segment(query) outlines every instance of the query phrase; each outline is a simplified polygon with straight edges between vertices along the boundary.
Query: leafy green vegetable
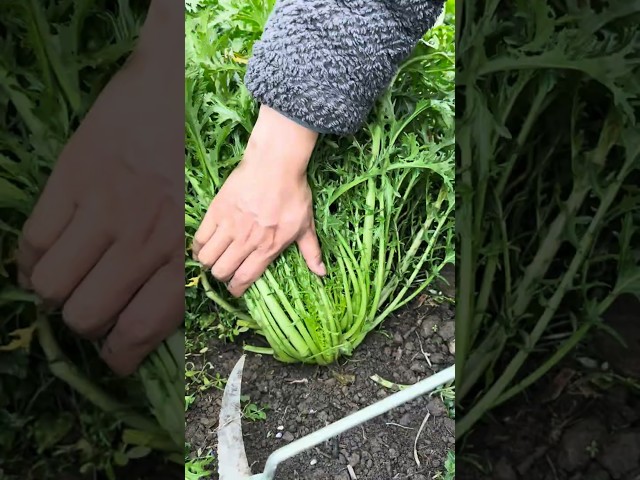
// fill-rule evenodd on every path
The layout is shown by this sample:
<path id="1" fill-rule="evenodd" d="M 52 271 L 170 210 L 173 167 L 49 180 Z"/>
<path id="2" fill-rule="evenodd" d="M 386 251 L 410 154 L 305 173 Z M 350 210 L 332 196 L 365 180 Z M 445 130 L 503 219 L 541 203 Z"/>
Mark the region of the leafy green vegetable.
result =
<path id="1" fill-rule="evenodd" d="M 457 227 L 459 264 L 456 342 L 457 354 L 457 398 L 460 411 L 456 426 L 456 437 L 464 436 L 491 409 L 515 396 L 545 374 L 593 328 L 601 327 L 601 316 L 617 297 L 625 293 L 639 295 L 640 257 L 638 230 L 640 223 L 638 172 L 640 165 L 640 134 L 637 127 L 639 84 L 640 10 L 637 3 L 615 0 L 607 2 L 538 2 L 490 0 L 486 2 L 465 2 L 459 5 L 457 83 L 462 107 L 455 131 L 459 162 Z"/>
<path id="2" fill-rule="evenodd" d="M 212 283 L 189 261 L 189 277 L 201 277 L 199 284 L 227 318 L 228 332 L 235 326 L 256 331 L 265 337 L 270 348 L 245 347 L 263 353 L 271 353 L 284 362 L 333 363 L 340 355 L 349 355 L 386 317 L 418 296 L 439 274 L 443 266 L 454 262 L 454 151 L 453 26 L 448 22 L 429 33 L 403 68 L 369 120 L 367 127 L 354 138 L 324 138 L 316 149 L 308 173 L 316 210 L 317 229 L 329 274 L 322 281 L 310 272 L 296 247 L 288 248 L 238 302 L 229 298 L 217 283 Z M 272 2 L 255 2 L 249 7 L 240 2 L 228 1 L 187 14 L 186 125 L 187 134 L 186 177 L 187 184 L 186 221 L 188 235 L 193 235 L 208 206 L 227 177 L 240 160 L 256 114 L 255 104 L 241 82 L 246 62 L 268 16 Z M 206 308 L 200 303 L 189 308 L 191 315 Z"/>

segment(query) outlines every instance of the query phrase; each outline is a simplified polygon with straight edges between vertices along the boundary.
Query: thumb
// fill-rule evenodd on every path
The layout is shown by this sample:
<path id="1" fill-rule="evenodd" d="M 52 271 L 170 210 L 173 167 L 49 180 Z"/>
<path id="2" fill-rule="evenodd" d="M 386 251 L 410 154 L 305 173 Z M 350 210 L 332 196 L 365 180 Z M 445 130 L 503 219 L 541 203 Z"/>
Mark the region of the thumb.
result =
<path id="1" fill-rule="evenodd" d="M 297 242 L 298 247 L 310 270 L 314 273 L 320 276 L 325 276 L 327 272 L 324 264 L 322 260 L 322 254 L 317 236 L 315 231 L 313 228 L 309 228 L 300 236 Z"/>

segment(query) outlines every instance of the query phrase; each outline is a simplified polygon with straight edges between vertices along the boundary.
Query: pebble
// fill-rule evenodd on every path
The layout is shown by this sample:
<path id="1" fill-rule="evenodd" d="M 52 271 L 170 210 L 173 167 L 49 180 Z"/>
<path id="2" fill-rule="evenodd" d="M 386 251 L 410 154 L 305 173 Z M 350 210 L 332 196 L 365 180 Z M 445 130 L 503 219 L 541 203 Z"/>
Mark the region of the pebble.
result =
<path id="1" fill-rule="evenodd" d="M 430 361 L 434 364 L 439 364 L 443 362 L 444 360 L 444 356 L 440 353 L 432 353 L 430 356 Z"/>
<path id="2" fill-rule="evenodd" d="M 290 432 L 285 432 L 282 437 L 283 441 L 287 442 L 291 442 L 295 439 L 294 435 Z"/>
<path id="3" fill-rule="evenodd" d="M 589 448 L 594 441 L 596 445 L 603 441 L 607 433 L 606 428 L 598 419 L 588 418 L 577 423 L 566 430 L 562 436 L 560 448 L 560 454 L 563 459 L 562 466 L 565 470 L 572 472 L 583 468 L 589 463 L 590 459 Z"/>
<path id="4" fill-rule="evenodd" d="M 438 331 L 438 334 L 443 340 L 448 341 L 453 338 L 454 338 L 455 334 L 455 322 L 449 321 L 441 325 Z"/>
<path id="5" fill-rule="evenodd" d="M 495 475 L 497 480 L 517 480 L 517 475 L 515 471 L 511 465 L 505 457 L 501 457 L 499 461 L 495 464 Z"/>
<path id="6" fill-rule="evenodd" d="M 315 458 L 313 458 L 310 462 L 310 466 L 315 466 L 318 462 L 319 461 Z"/>
<path id="7" fill-rule="evenodd" d="M 424 362 L 417 361 L 413 363 L 412 362 L 411 368 L 410 366 L 411 371 L 418 373 L 424 374 L 428 372 L 427 364 Z"/>
<path id="8" fill-rule="evenodd" d="M 426 317 L 422 324 L 422 336 L 425 338 L 429 338 L 433 335 L 438 332 L 438 324 L 440 323 L 440 319 L 435 315 L 431 315 Z"/>
<path id="9" fill-rule="evenodd" d="M 437 417 L 442 416 L 446 414 L 446 408 L 443 403 L 439 398 L 434 398 L 427 404 L 427 409 L 432 416 Z"/>
<path id="10" fill-rule="evenodd" d="M 414 415 L 411 413 L 406 413 L 399 419 L 398 423 L 406 427 L 410 427 L 412 424 Z"/>
<path id="11" fill-rule="evenodd" d="M 360 456 L 357 452 L 353 452 L 348 458 L 349 464 L 352 466 L 357 466 L 360 461 Z"/>
<path id="12" fill-rule="evenodd" d="M 621 478 L 635 468 L 640 462 L 640 432 L 627 431 L 625 432 L 618 432 L 606 441 L 602 451 L 598 459 L 599 463 L 608 471 L 613 478 Z"/>

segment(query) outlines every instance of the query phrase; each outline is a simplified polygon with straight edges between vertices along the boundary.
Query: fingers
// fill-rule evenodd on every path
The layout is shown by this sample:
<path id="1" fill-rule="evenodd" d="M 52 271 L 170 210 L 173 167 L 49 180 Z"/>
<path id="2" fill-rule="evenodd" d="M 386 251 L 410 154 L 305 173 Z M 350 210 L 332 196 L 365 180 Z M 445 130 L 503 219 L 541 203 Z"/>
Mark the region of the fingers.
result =
<path id="1" fill-rule="evenodd" d="M 230 230 L 224 224 L 216 229 L 215 233 L 201 249 L 196 257 L 199 262 L 207 268 L 211 268 L 233 242 L 234 236 Z"/>
<path id="2" fill-rule="evenodd" d="M 279 253 L 274 255 L 268 255 L 262 250 L 254 250 L 244 261 L 235 272 L 227 287 L 228 291 L 235 297 L 241 297 L 254 282 L 259 279 L 268 267 L 275 259 Z"/>
<path id="3" fill-rule="evenodd" d="M 120 241 L 116 243 L 104 254 L 99 262 L 87 275 L 64 305 L 63 312 L 64 319 L 68 326 L 81 336 L 92 339 L 97 339 L 105 335 L 115 323 L 120 313 L 134 296 L 148 278 L 165 262 L 165 258 L 152 249 L 140 250 L 132 248 L 129 243 Z"/>
<path id="4" fill-rule="evenodd" d="M 73 218 L 75 210 L 74 202 L 69 194 L 61 191 L 61 185 L 52 178 L 45 188 L 31 215 L 25 224 L 20 238 L 17 259 L 20 280 L 24 287 L 30 287 L 29 280 L 37 263 L 42 256 L 58 239 Z"/>
<path id="5" fill-rule="evenodd" d="M 217 224 L 214 220 L 213 208 L 210 207 L 206 213 L 200 226 L 194 236 L 192 250 L 193 258 L 197 259 L 203 246 L 207 244 L 214 234 L 217 228 Z"/>
<path id="6" fill-rule="evenodd" d="M 124 376 L 134 373 L 140 364 L 159 344 L 179 327 L 184 317 L 184 263 L 181 259 L 167 264 L 159 269 L 155 274 L 139 291 L 120 315 L 115 326 L 106 339 L 101 351 L 101 357 L 115 373 Z"/>
<path id="7" fill-rule="evenodd" d="M 322 276 L 326 275 L 326 268 L 322 260 L 322 254 L 317 236 L 314 228 L 309 228 L 301 235 L 297 242 L 301 254 L 305 260 L 310 270 L 317 275 Z"/>
<path id="8" fill-rule="evenodd" d="M 253 242 L 244 242 L 234 241 L 225 251 L 213 265 L 211 268 L 212 275 L 220 281 L 227 282 L 233 277 L 234 273 L 251 253 L 255 250 L 256 246 Z"/>
<path id="9" fill-rule="evenodd" d="M 46 303 L 57 306 L 63 303 L 84 277 L 97 263 L 111 244 L 112 238 L 106 231 L 96 226 L 96 212 L 88 207 L 78 210 L 71 222 L 58 239 L 40 259 L 33 269 L 30 281 L 33 289 Z"/>

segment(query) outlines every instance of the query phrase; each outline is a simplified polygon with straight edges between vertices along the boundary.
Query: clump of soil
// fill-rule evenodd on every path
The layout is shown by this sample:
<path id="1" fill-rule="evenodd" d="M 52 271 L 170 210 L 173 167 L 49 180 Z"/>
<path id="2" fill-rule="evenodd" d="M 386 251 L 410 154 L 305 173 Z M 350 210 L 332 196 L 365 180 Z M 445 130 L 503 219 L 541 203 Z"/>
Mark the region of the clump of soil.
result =
<path id="1" fill-rule="evenodd" d="M 458 454 L 457 472 L 459 480 L 636 480 L 640 479 L 640 392 L 630 384 L 618 383 L 606 389 L 599 388 L 592 382 L 598 378 L 603 378 L 601 374 L 583 372 L 585 367 L 569 361 L 530 391 L 527 399 L 520 398 L 495 412 L 492 420 L 480 425 L 466 440 L 464 450 Z M 482 462 L 466 463 L 468 458 L 482 459 Z"/>
<path id="2" fill-rule="evenodd" d="M 242 421 L 246 452 L 254 473 L 261 472 L 269 455 L 278 448 L 393 393 L 369 378 L 375 374 L 398 384 L 412 384 L 453 364 L 455 351 L 454 328 L 454 308 L 448 304 L 433 305 L 423 295 L 422 300 L 384 323 L 384 330 L 372 333 L 348 360 L 329 367 L 318 367 L 282 364 L 270 357 L 248 354 L 243 379 L 243 391 L 255 405 L 268 405 L 266 421 Z M 382 480 L 401 479 L 426 480 L 443 470 L 447 452 L 453 450 L 455 421 L 449 408 L 438 395 L 427 395 L 344 434 L 340 437 L 291 459 L 278 468 L 277 477 L 283 479 L 347 480 L 351 478 L 347 467 L 351 467 L 359 480 Z M 222 392 L 214 389 L 200 396 L 187 413 L 187 438 L 192 451 L 215 452 L 217 423 Z M 227 346 L 212 340 L 209 350 L 199 361 L 213 363 L 217 372 L 227 377 L 242 353 L 236 345 Z M 417 432 L 428 413 L 430 417 L 419 437 Z M 416 450 L 421 465 L 414 460 L 414 443 L 418 437 Z M 211 478 L 218 478 L 214 472 Z"/>
<path id="3" fill-rule="evenodd" d="M 604 321 L 618 332 L 627 344 L 625 348 L 604 331 L 596 331 L 573 355 L 522 395 L 493 412 L 492 418 L 480 424 L 465 439 L 464 447 L 457 457 L 457 472 L 459 480 L 636 480 L 640 478 L 640 324 L 637 313 L 640 303 L 636 298 L 623 296 L 605 315 Z"/>

